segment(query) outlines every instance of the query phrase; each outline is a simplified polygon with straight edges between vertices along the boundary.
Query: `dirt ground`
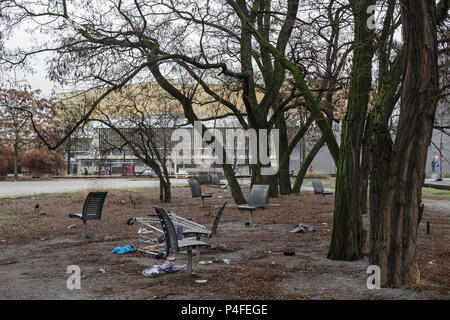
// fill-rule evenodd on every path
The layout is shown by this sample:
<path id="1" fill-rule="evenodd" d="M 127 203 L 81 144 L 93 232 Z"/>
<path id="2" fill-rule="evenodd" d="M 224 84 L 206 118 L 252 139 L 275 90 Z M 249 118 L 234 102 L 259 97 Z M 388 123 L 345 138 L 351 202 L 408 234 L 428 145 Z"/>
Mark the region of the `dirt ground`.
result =
<path id="1" fill-rule="evenodd" d="M 250 229 L 244 225 L 248 220 L 248 213 L 237 210 L 228 190 L 203 186 L 203 192 L 213 192 L 213 197 L 206 200 L 207 206 L 200 209 L 200 200 L 191 198 L 189 188 L 173 188 L 173 202 L 160 205 L 156 188 L 139 191 L 110 191 L 107 197 L 101 220 L 88 222 L 88 239 L 81 238 L 81 221 L 68 218 L 68 214 L 80 212 L 87 192 L 0 199 L 0 299 L 187 299 L 192 300 L 215 299 L 400 299 L 450 299 L 450 200 L 426 199 L 426 207 L 418 235 L 417 260 L 421 278 L 415 288 L 370 290 L 366 287 L 368 258 L 355 262 L 330 261 L 326 257 L 332 229 L 333 197 L 327 198 L 326 204 L 321 204 L 321 198 L 310 192 L 271 199 L 271 205 L 265 210 L 255 212 L 255 228 Z M 183 273 L 168 274 L 153 278 L 142 276 L 144 269 L 165 261 L 141 252 L 120 255 L 110 252 L 117 246 L 136 245 L 138 225 L 127 225 L 128 218 L 153 214 L 153 206 L 157 205 L 173 211 L 179 215 L 210 227 L 218 209 L 226 200 L 228 204 L 215 237 L 204 240 L 217 248 L 202 252 L 202 259 L 230 259 L 230 264 L 216 262 L 201 266 L 194 257 L 194 276 L 190 277 Z M 81 268 L 81 290 L 67 290 L 67 268 L 72 264 Z M 313 233 L 294 233 L 288 232 L 301 223 L 312 225 L 318 229 Z M 187 262 L 185 254 L 176 254 L 175 265 L 181 265 Z M 431 222 L 431 234 L 426 234 L 426 221 Z M 286 256 L 282 253 L 287 250 L 296 251 L 294 256 Z M 40 218 L 35 210 L 36 202 L 40 207 Z M 365 228 L 369 227 L 367 214 L 364 218 Z M 234 251 L 222 250 L 221 244 Z M 194 280 L 208 280 L 199 284 Z"/>

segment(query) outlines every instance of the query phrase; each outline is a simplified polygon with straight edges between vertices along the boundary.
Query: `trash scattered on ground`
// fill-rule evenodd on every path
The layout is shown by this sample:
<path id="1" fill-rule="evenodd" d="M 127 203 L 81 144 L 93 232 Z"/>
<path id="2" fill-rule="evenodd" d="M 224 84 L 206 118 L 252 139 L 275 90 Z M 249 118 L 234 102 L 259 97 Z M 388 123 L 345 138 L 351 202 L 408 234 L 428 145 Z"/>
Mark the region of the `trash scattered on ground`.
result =
<path id="1" fill-rule="evenodd" d="M 68 226 L 68 229 L 75 228 L 76 226 L 76 224 L 72 224 Z"/>
<path id="2" fill-rule="evenodd" d="M 105 270 L 101 268 L 101 269 L 98 270 L 102 273 L 106 273 L 106 271 Z"/>
<path id="3" fill-rule="evenodd" d="M 283 254 L 287 256 L 291 256 L 295 255 L 295 252 L 293 251 L 284 251 Z"/>
<path id="4" fill-rule="evenodd" d="M 167 257 L 167 260 L 170 261 L 175 261 L 176 259 L 176 257 L 174 256 L 171 256 Z"/>
<path id="5" fill-rule="evenodd" d="M 156 259 L 161 259 L 165 258 L 165 254 L 163 253 L 159 253 L 156 255 L 155 256 Z"/>
<path id="6" fill-rule="evenodd" d="M 150 277 L 155 278 L 163 274 L 170 273 L 182 272 L 186 272 L 187 266 L 186 264 L 181 266 L 178 266 L 173 264 L 168 261 L 167 261 L 160 265 L 155 265 L 143 271 L 143 275 L 146 276 Z"/>
<path id="7" fill-rule="evenodd" d="M 315 227 L 305 224 L 302 223 L 302 224 L 297 225 L 294 229 L 289 232 L 293 233 L 301 233 L 314 232 L 316 231 Z"/>
<path id="8" fill-rule="evenodd" d="M 222 261 L 226 264 L 230 264 L 230 260 L 228 259 L 223 259 Z"/>
<path id="9" fill-rule="evenodd" d="M 271 265 L 276 265 L 276 262 L 273 261 L 272 260 Z"/>
<path id="10" fill-rule="evenodd" d="M 208 280 L 195 280 L 196 283 L 201 283 L 202 284 L 207 283 Z"/>
<path id="11" fill-rule="evenodd" d="M 199 264 L 202 265 L 212 264 L 214 262 L 210 260 L 206 260 L 208 261 L 199 261 Z"/>
<path id="12" fill-rule="evenodd" d="M 122 254 L 129 253 L 133 253 L 137 251 L 131 246 L 126 246 L 122 247 L 118 246 L 112 250 L 112 253 Z"/>

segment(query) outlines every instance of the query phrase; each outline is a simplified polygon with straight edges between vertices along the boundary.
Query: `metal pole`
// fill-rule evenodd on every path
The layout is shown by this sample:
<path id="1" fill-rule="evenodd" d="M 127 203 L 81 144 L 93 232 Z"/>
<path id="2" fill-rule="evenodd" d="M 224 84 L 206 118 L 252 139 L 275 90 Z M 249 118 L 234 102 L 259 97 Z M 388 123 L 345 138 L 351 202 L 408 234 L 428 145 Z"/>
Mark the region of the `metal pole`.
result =
<path id="1" fill-rule="evenodd" d="M 442 182 L 443 178 L 443 159 L 442 155 L 443 143 L 443 132 L 441 132 L 440 149 L 440 179 Z"/>
<path id="2" fill-rule="evenodd" d="M 83 220 L 82 230 L 82 234 L 83 238 L 87 238 L 86 231 L 86 220 Z"/>
<path id="3" fill-rule="evenodd" d="M 440 157 L 439 162 L 440 170 L 439 177 L 434 181 L 442 181 L 443 179 L 443 167 L 442 169 L 443 163 L 442 155 L 443 143 L 443 133 L 441 132 L 440 146 L 439 151 Z"/>
<path id="4" fill-rule="evenodd" d="M 187 255 L 188 253 L 188 260 L 187 271 L 188 275 L 191 275 L 192 273 L 192 250 L 188 250 Z"/>

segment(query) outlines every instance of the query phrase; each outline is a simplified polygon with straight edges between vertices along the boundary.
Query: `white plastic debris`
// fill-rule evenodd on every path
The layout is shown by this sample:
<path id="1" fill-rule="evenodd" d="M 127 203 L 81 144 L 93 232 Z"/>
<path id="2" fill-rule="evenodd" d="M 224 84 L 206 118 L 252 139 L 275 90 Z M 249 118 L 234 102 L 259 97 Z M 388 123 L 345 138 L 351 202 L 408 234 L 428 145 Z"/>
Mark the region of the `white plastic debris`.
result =
<path id="1" fill-rule="evenodd" d="M 208 280 L 195 280 L 196 283 L 200 283 L 203 284 L 207 283 Z"/>

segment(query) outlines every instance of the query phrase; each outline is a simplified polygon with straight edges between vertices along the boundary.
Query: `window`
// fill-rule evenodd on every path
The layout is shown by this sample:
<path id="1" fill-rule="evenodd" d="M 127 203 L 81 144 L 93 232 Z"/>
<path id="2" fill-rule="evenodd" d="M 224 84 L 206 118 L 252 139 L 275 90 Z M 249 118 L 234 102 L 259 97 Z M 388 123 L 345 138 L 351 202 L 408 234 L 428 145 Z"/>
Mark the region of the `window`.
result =
<path id="1" fill-rule="evenodd" d="M 92 165 L 92 161 L 84 160 L 82 160 L 81 163 L 81 167 L 91 167 Z"/>

